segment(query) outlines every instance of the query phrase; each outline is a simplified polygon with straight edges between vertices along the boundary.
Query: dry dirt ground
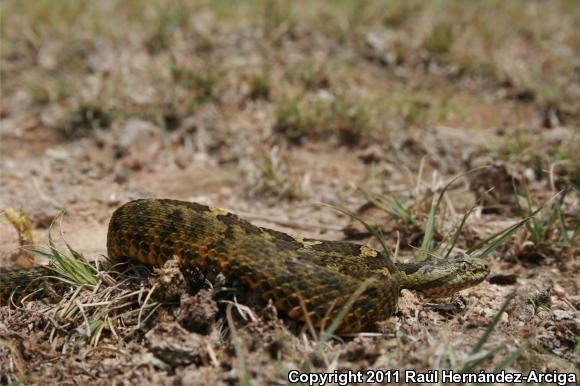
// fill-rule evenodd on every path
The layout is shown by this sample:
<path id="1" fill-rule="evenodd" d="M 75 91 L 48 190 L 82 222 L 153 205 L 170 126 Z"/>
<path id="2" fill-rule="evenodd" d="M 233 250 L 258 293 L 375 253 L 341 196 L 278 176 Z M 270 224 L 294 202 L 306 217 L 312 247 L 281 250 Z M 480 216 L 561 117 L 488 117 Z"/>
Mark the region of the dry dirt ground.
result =
<path id="1" fill-rule="evenodd" d="M 379 245 L 358 222 L 322 202 L 350 210 L 381 229 L 390 248 L 400 240 L 399 259 L 417 258 L 433 198 L 452 177 L 480 166 L 489 166 L 458 180 L 446 194 L 435 221 L 435 241 L 449 241 L 464 214 L 473 208 L 454 249 L 460 252 L 521 220 L 538 206 L 545 206 L 528 227 L 523 227 L 487 257 L 492 272 L 486 281 L 437 304 L 414 293 L 402 291 L 399 313 L 380 325 L 374 333 L 324 338 L 318 332 L 292 322 L 227 277 L 205 279 L 197 272 L 182 272 L 170 263 L 149 277 L 124 278 L 103 273 L 97 286 L 53 288 L 48 283 L 45 295 L 0 308 L 0 382 L 10 384 L 286 384 L 288 371 L 432 369 L 578 372 L 580 343 L 579 247 L 580 41 L 572 26 L 580 24 L 580 8 L 575 1 L 437 2 L 337 2 L 333 5 L 271 1 L 227 2 L 71 2 L 63 0 L 2 3 L 0 208 L 18 208 L 32 220 L 34 237 L 40 248 L 47 243 L 48 227 L 64 207 L 66 213 L 52 234 L 63 249 L 63 240 L 92 261 L 106 256 L 106 231 L 111 212 L 125 201 L 142 197 L 160 197 L 199 202 L 227 209 L 256 224 L 310 237 Z M 0 266 L 18 265 L 19 235 L 7 221 L 0 222 Z M 404 216 L 380 209 L 365 191 L 400 200 Z M 498 317 L 489 338 L 482 340 L 489 325 Z M 511 293 L 515 295 L 505 309 L 499 310 Z M 104 315 L 93 311 L 108 304 Z"/>

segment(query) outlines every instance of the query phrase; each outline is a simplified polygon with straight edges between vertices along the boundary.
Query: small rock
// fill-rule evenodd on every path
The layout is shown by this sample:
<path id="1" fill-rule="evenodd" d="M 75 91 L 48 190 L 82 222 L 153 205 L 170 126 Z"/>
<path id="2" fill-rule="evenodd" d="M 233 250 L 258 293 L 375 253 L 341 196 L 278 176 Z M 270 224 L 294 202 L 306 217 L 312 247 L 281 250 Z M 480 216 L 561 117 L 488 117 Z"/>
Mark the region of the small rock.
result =
<path id="1" fill-rule="evenodd" d="M 156 357 L 173 366 L 185 366 L 194 363 L 200 365 L 208 361 L 208 357 L 205 347 L 206 343 L 204 339 L 201 335 L 189 332 L 176 323 L 161 323 L 145 335 L 150 350 Z"/>
<path id="2" fill-rule="evenodd" d="M 549 105 L 544 111 L 543 126 L 546 128 L 553 128 L 561 125 L 562 121 L 560 112 L 557 106 Z"/>
<path id="3" fill-rule="evenodd" d="M 563 310 L 555 310 L 554 309 L 553 314 L 556 320 L 560 321 L 561 320 L 573 320 L 575 316 L 575 313 L 571 311 Z"/>
<path id="4" fill-rule="evenodd" d="M 132 361 L 135 366 L 150 366 L 162 370 L 169 370 L 169 366 L 163 361 L 154 356 L 152 353 L 142 353 L 133 357 Z M 113 365 L 117 361 L 113 360 L 111 364 Z"/>
<path id="5" fill-rule="evenodd" d="M 535 182 L 536 180 L 536 176 L 535 171 L 531 168 L 526 168 L 523 173 L 523 175 L 529 183 L 530 182 Z"/>
<path id="6" fill-rule="evenodd" d="M 556 283 L 555 282 L 552 288 L 552 292 L 556 295 L 557 295 L 561 298 L 566 298 L 568 295 L 564 288 L 560 285 Z"/>
<path id="7" fill-rule="evenodd" d="M 507 312 L 503 312 L 501 315 L 500 320 L 503 323 L 508 323 L 509 321 L 509 316 Z"/>

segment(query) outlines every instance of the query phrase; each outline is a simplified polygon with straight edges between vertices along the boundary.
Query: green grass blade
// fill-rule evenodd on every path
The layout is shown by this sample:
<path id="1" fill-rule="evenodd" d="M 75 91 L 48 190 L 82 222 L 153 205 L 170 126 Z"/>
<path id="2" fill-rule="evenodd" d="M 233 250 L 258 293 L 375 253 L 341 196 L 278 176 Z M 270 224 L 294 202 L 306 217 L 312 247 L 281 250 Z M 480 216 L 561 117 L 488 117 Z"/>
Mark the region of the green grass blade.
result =
<path id="1" fill-rule="evenodd" d="M 251 386 L 251 382 L 247 368 L 244 354 L 239 337 L 237 333 L 231 310 L 232 306 L 233 305 L 229 304 L 226 309 L 226 316 L 229 328 L 232 335 L 232 341 L 238 361 L 238 365 L 240 370 L 240 383 L 245 386 Z"/>
<path id="2" fill-rule="evenodd" d="M 339 313 L 336 317 L 331 323 L 329 327 L 321 334 L 320 339 L 309 356 L 309 360 L 313 360 L 315 355 L 317 355 L 338 328 L 344 319 L 344 318 L 354 303 L 366 289 L 373 279 L 368 279 L 361 283 L 361 284 L 353 294 L 349 298 L 341 309 Z"/>
<path id="3" fill-rule="evenodd" d="M 531 338 L 528 338 L 502 362 L 494 368 L 493 372 L 498 373 L 507 368 L 514 362 L 518 359 L 522 352 L 524 348 L 526 348 L 529 343 L 530 339 Z"/>
<path id="4" fill-rule="evenodd" d="M 480 352 L 489 339 L 494 330 L 501 319 L 501 316 L 515 296 L 515 293 L 512 293 L 507 296 L 499 310 L 492 321 L 487 327 L 482 335 L 473 347 L 470 356 L 474 356 Z M 472 372 L 475 367 L 486 359 L 492 356 L 497 352 L 503 347 L 501 344 L 500 346 L 492 350 L 488 353 L 474 360 L 469 361 L 461 368 L 460 372 L 465 373 Z"/>
<path id="5" fill-rule="evenodd" d="M 504 345 L 500 345 L 486 353 L 475 354 L 475 358 L 467 361 L 461 369 L 460 372 L 465 373 L 473 372 L 473 371 L 477 366 L 493 356 L 502 349 L 504 348 Z"/>
<path id="6" fill-rule="evenodd" d="M 82 279 L 84 283 L 92 284 L 93 285 L 97 284 L 98 280 L 96 276 L 96 272 L 94 268 L 89 264 L 84 256 L 75 250 L 66 242 L 66 245 L 74 260 L 71 261 L 71 265 L 73 266 L 75 271 Z"/>
<path id="7" fill-rule="evenodd" d="M 437 200 L 436 204 L 432 205 L 425 226 L 424 235 L 419 254 L 417 258 L 418 261 L 424 261 L 428 257 L 430 248 L 432 241 L 434 230 L 434 224 L 435 218 L 440 200 Z"/>
<path id="8" fill-rule="evenodd" d="M 48 245 L 49 253 L 35 249 L 31 249 L 31 253 L 47 258 L 56 264 L 46 267 L 51 270 L 56 274 L 77 285 L 82 285 L 86 284 L 93 285 L 97 284 L 98 280 L 95 269 L 87 261 L 84 256 L 72 248 L 66 241 L 65 244 L 71 256 L 66 255 L 59 250 L 52 235 L 53 226 L 57 221 L 61 221 L 64 214 L 64 209 L 55 217 L 48 230 Z"/>
<path id="9" fill-rule="evenodd" d="M 439 209 L 445 193 L 453 183 L 459 179 L 468 175 L 474 172 L 482 169 L 488 166 L 483 166 L 469 170 L 454 177 L 444 186 L 439 194 L 437 199 L 434 205 L 432 205 L 425 226 L 424 235 L 422 243 L 420 248 L 420 252 L 416 259 L 419 261 L 423 261 L 429 256 L 429 252 L 432 241 L 435 228 L 435 218 Z"/>
<path id="10" fill-rule="evenodd" d="M 487 327 L 483 334 L 473 348 L 472 347 L 471 355 L 478 353 L 483 347 L 488 340 L 495 328 L 499 322 L 503 313 L 506 309 L 515 296 L 515 293 L 512 293 L 507 296 L 499 310 L 492 321 Z"/>
<path id="11" fill-rule="evenodd" d="M 469 210 L 463 217 L 461 222 L 458 228 L 455 232 L 453 236 L 450 244 L 444 256 L 444 259 L 447 259 L 457 242 L 465 224 L 468 218 L 474 210 L 476 206 L 472 206 Z"/>
<path id="12" fill-rule="evenodd" d="M 402 220 L 405 224 L 412 225 L 418 225 L 418 222 L 409 210 L 403 203 L 399 198 L 390 195 L 388 196 L 370 191 L 362 190 L 367 199 L 381 209 Z"/>
<path id="13" fill-rule="evenodd" d="M 478 253 L 477 257 L 481 258 L 485 258 L 494 251 L 510 237 L 533 217 L 527 217 L 519 222 L 505 229 L 494 234 L 476 245 L 468 250 L 467 253 L 470 254 L 478 250 L 489 243 L 490 243 L 483 251 Z M 532 215 L 533 216 L 539 212 L 542 208 L 538 208 Z"/>
<path id="14" fill-rule="evenodd" d="M 355 214 L 345 209 L 329 204 L 324 203 L 324 205 L 339 211 L 356 220 L 359 221 L 372 236 L 379 241 L 384 252 L 387 260 L 387 266 L 390 272 L 395 272 L 396 268 L 393 261 L 392 255 L 389 249 L 386 244 L 382 231 L 376 227 L 371 226 L 367 223 L 361 218 Z"/>
<path id="15" fill-rule="evenodd" d="M 24 248 L 25 251 L 38 256 L 42 258 L 52 259 L 53 257 L 53 255 L 51 254 L 35 248 Z"/>

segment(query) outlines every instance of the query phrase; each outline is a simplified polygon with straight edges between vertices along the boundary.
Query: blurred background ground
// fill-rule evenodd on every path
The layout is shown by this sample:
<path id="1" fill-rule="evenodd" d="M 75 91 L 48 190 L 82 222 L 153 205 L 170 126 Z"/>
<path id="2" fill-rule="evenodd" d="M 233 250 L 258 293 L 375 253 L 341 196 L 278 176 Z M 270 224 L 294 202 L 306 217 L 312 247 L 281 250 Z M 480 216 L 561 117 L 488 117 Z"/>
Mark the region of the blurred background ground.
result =
<path id="1" fill-rule="evenodd" d="M 547 205 L 535 226 L 523 229 L 490 257 L 491 279 L 455 298 L 462 306 L 449 313 L 430 310 L 415 295 L 404 293 L 400 315 L 388 321 L 392 335 L 331 341 L 315 369 L 461 368 L 508 293 L 518 293 L 486 348 L 489 358 L 477 368 L 493 369 L 517 352 L 508 369 L 519 370 L 578 370 L 578 186 L 580 182 L 580 37 L 573 26 L 580 25 L 580 7 L 577 1 L 352 1 L 319 2 L 299 1 L 88 1 L 40 0 L 32 2 L 6 1 L 1 4 L 0 207 L 16 207 L 31 216 L 36 241 L 45 243 L 48 225 L 64 207 L 63 234 L 69 244 L 93 259 L 104 253 L 108 217 L 117 206 L 133 198 L 162 197 L 195 201 L 228 209 L 260 225 L 313 237 L 373 242 L 359 225 L 320 202 L 344 207 L 381 226 L 391 246 L 401 236 L 401 257 L 412 259 L 421 243 L 422 227 L 434 193 L 453 176 L 479 166 L 492 165 L 454 185 L 436 222 L 440 240 L 476 205 L 457 246 L 460 251 L 519 220 L 536 207 Z M 67 383 L 99 378 L 103 383 L 194 383 L 201 378 L 227 384 L 239 382 L 239 364 L 226 331 L 219 323 L 206 332 L 179 330 L 176 334 L 194 334 L 207 348 L 182 363 L 158 354 L 148 330 L 163 335 L 163 324 L 150 324 L 128 340 L 110 334 L 98 346 L 46 347 L 46 331 L 25 319 L 37 317 L 32 310 L 24 316 L 4 308 L 2 329 L 27 333 L 3 339 L 2 381 L 32 383 L 47 379 Z M 280 319 L 238 322 L 250 378 L 255 383 L 284 382 L 286 371 L 301 362 L 312 347 L 303 332 L 289 331 Z M 397 197 L 414 221 L 378 210 L 359 189 Z M 0 224 L 0 265 L 14 265 L 10 257 L 19 245 L 17 235 L 6 221 Z M 165 314 L 171 329 L 181 328 L 173 317 L 181 307 L 169 307 Z"/>

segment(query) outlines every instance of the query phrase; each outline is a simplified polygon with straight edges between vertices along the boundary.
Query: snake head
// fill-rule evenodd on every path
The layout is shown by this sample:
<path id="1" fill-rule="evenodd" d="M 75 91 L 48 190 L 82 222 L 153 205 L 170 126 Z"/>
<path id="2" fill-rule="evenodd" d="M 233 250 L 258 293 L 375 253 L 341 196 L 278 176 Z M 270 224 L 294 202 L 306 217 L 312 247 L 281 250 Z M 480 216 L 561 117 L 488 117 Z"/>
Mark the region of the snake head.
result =
<path id="1" fill-rule="evenodd" d="M 473 257 L 466 254 L 461 253 L 450 259 L 439 259 L 416 263 L 401 264 L 400 267 L 403 272 L 402 288 L 410 289 L 419 291 L 429 297 L 445 297 L 466 288 L 476 285 L 486 278 L 490 270 L 484 259 Z"/>

